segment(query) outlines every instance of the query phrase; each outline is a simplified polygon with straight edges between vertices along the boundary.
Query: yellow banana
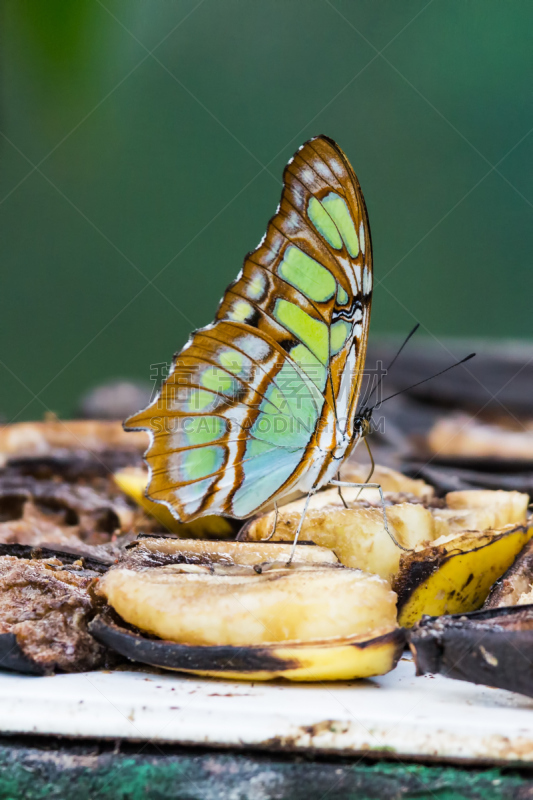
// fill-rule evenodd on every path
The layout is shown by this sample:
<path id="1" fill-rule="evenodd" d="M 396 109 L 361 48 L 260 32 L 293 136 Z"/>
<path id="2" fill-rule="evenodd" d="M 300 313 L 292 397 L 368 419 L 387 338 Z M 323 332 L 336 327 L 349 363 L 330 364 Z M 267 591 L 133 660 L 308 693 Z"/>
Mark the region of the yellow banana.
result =
<path id="1" fill-rule="evenodd" d="M 424 615 L 435 616 L 462 613 L 477 610 L 482 606 L 492 586 L 512 564 L 518 554 L 533 535 L 533 527 L 511 524 L 499 530 L 482 532 L 464 532 L 444 544 L 406 555 L 402 559 L 399 573 L 392 586 L 398 595 L 398 618 L 401 625 L 409 628 Z"/>
<path id="2" fill-rule="evenodd" d="M 148 474 L 146 470 L 136 467 L 128 467 L 114 473 L 113 477 L 117 486 L 147 512 L 151 516 L 158 520 L 162 526 L 170 532 L 175 533 L 183 537 L 205 537 L 214 536 L 220 538 L 226 538 L 235 535 L 235 527 L 232 521 L 220 516 L 207 516 L 185 523 L 178 521 L 166 506 L 155 502 L 147 498 L 145 492 L 148 480 Z"/>

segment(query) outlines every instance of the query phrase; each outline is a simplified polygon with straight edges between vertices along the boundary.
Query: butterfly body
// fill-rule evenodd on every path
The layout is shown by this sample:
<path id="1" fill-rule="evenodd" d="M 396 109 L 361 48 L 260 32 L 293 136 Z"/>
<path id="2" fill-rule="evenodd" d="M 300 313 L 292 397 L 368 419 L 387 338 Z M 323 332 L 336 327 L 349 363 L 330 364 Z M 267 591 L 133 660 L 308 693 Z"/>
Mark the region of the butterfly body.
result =
<path id="1" fill-rule="evenodd" d="M 372 254 L 368 220 L 361 188 L 346 156 L 333 141 L 322 135 L 304 144 L 285 168 L 282 200 L 258 248 L 246 257 L 243 268 L 223 297 L 213 323 L 195 332 L 178 356 L 157 400 L 125 423 L 129 429 L 148 429 L 152 440 L 146 456 L 150 469 L 149 497 L 166 505 L 183 521 L 209 513 L 245 518 L 296 489 L 309 493 L 330 481 L 362 435 L 363 425 L 357 411 L 368 333 L 372 288 Z"/>

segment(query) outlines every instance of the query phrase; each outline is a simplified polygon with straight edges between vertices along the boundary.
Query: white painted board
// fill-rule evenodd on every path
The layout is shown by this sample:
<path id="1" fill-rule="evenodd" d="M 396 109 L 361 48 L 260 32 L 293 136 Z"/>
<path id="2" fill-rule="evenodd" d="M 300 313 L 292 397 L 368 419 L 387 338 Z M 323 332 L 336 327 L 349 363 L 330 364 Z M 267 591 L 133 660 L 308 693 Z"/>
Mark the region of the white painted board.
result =
<path id="1" fill-rule="evenodd" d="M 352 683 L 293 684 L 289 683 L 251 683 L 202 679 L 177 674 L 136 671 L 95 672 L 47 677 L 32 677 L 0 672 L 0 731 L 6 733 L 28 733 L 135 740 L 198 745 L 341 753 L 359 755 L 369 751 L 408 758 L 475 759 L 491 762 L 533 762 L 533 699 L 509 692 L 456 681 L 439 676 L 415 677 L 413 661 L 404 657 L 394 672 L 380 678 Z"/>

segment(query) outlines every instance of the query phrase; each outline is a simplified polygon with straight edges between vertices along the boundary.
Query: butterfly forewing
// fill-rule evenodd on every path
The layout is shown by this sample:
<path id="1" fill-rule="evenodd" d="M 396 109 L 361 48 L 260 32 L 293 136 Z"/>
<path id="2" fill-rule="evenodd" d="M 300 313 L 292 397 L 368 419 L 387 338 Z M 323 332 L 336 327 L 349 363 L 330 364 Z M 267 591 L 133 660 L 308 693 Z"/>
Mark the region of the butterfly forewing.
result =
<path id="1" fill-rule="evenodd" d="M 280 204 L 259 247 L 246 258 L 242 271 L 223 297 L 214 323 L 194 333 L 177 357 L 156 401 L 126 422 L 127 428 L 149 430 L 152 441 L 145 456 L 151 471 L 148 496 L 167 505 L 182 520 L 213 513 L 245 518 L 297 487 L 303 490 L 318 487 L 332 478 L 353 443 L 355 418 L 366 349 L 372 290 L 372 262 L 370 232 L 362 191 L 346 156 L 333 141 L 323 136 L 308 141 L 292 158 L 284 171 L 284 187 Z"/>

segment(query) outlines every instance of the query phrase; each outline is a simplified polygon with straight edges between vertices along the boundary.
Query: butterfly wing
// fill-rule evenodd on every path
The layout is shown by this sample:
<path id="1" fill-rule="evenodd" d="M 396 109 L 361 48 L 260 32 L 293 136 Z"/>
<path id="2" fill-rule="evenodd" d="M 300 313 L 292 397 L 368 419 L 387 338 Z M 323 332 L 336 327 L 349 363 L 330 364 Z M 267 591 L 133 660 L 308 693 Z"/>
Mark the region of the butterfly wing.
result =
<path id="1" fill-rule="evenodd" d="M 336 470 L 354 436 L 353 427 L 366 349 L 372 289 L 372 264 L 370 234 L 363 196 L 355 175 L 345 155 L 333 141 L 322 135 L 304 144 L 286 166 L 281 202 L 259 247 L 247 256 L 240 274 L 223 296 L 214 323 L 195 332 L 176 359 L 156 401 L 125 422 L 128 429 L 147 429 L 152 439 L 145 457 L 150 468 L 149 497 L 166 505 L 183 521 L 209 513 L 245 518 L 293 489 L 322 485 Z"/>

